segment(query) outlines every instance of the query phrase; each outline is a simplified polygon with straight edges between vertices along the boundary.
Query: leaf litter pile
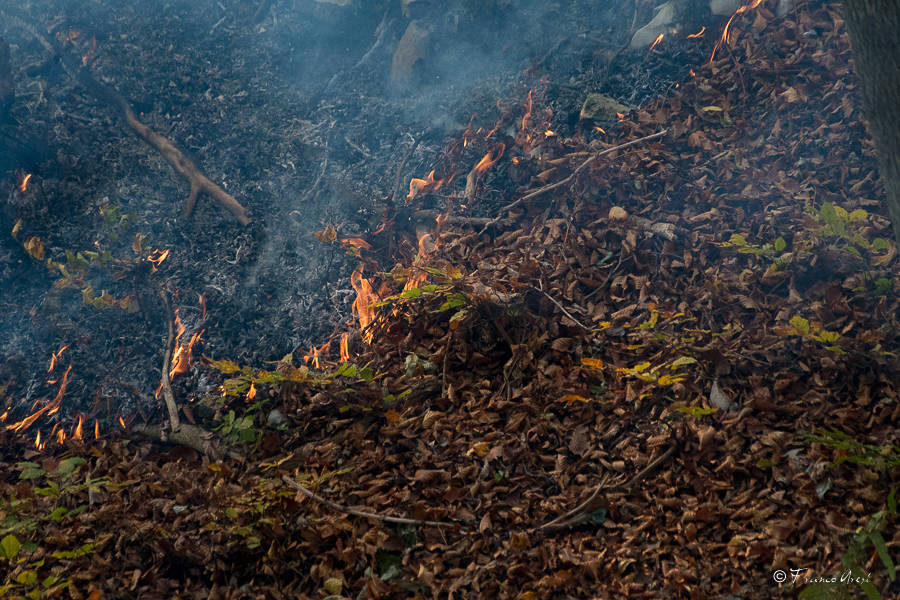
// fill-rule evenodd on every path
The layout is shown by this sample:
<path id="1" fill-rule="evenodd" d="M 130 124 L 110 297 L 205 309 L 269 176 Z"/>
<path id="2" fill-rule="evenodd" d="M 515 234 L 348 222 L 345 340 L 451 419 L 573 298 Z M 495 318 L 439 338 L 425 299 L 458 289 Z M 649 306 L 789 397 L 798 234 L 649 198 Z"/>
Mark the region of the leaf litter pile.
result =
<path id="1" fill-rule="evenodd" d="M 897 260 L 852 65 L 849 45 L 837 3 L 800 3 L 786 18 L 776 20 L 764 5 L 735 19 L 730 45 L 661 99 L 606 122 L 581 121 L 571 136 L 557 134 L 542 90 L 529 91 L 496 138 L 468 129 L 430 176 L 412 181 L 404 215 L 424 201 L 446 203 L 415 235 L 390 222 L 369 240 L 343 241 L 360 259 L 352 280 L 360 328 L 341 337 L 340 361 L 318 356 L 299 368 L 291 355 L 266 369 L 209 359 L 204 369 L 223 374 L 222 397 L 193 402 L 183 412 L 213 431 L 213 456 L 129 434 L 33 450 L 33 438 L 3 429 L 2 529 L 3 593 L 11 597 L 384 598 L 756 598 L 803 597 L 898 593 L 893 561 L 899 544 L 894 493 L 899 463 Z M 476 170 L 461 169 L 462 157 L 483 156 Z M 342 243 L 328 228 L 318 237 L 323 244 Z"/>

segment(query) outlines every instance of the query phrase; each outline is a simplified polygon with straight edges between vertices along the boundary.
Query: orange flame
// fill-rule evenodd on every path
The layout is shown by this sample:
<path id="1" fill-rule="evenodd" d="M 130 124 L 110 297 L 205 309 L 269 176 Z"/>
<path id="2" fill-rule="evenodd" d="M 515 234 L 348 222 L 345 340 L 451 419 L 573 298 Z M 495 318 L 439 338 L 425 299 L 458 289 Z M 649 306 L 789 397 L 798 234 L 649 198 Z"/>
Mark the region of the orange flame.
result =
<path id="1" fill-rule="evenodd" d="M 57 442 L 60 446 L 61 445 L 65 442 L 66 436 L 65 431 L 61 429 L 59 429 L 56 433 Z"/>
<path id="2" fill-rule="evenodd" d="M 720 37 L 717 41 L 715 45 L 709 61 L 710 65 L 714 62 L 715 56 L 722 45 L 728 45 L 729 41 L 730 27 L 735 17 L 749 10 L 757 8 L 764 0 L 749 0 L 748 3 L 741 6 L 734 12 L 727 22 Z"/>
<path id="3" fill-rule="evenodd" d="M 649 48 L 651 51 L 662 41 L 664 37 L 664 33 L 660 33 L 656 38 Z"/>
<path id="4" fill-rule="evenodd" d="M 122 429 L 127 429 L 127 427 L 125 423 L 123 418 L 120 416 L 119 415 L 118 421 Z"/>
<path id="5" fill-rule="evenodd" d="M 365 249 L 369 250 L 372 249 L 372 246 L 362 238 L 341 238 L 341 243 L 360 249 Z"/>
<path id="6" fill-rule="evenodd" d="M 415 178 L 411 178 L 409 186 L 409 194 L 406 196 L 407 200 L 411 200 L 420 195 L 438 190 L 443 184 L 445 180 L 433 178 L 436 171 L 432 170 L 425 179 Z"/>
<path id="7" fill-rule="evenodd" d="M 528 120 L 531 116 L 533 107 L 533 91 L 529 89 L 528 97 L 527 101 L 525 105 L 525 110 L 524 114 L 522 118 L 522 123 L 521 128 L 524 133 L 527 127 Z"/>
<path id="8" fill-rule="evenodd" d="M 82 432 L 83 418 L 80 414 L 78 420 L 76 427 L 73 432 L 72 437 L 73 439 L 80 440 L 82 439 Z"/>
<path id="9" fill-rule="evenodd" d="M 56 352 L 51 354 L 51 360 L 47 372 L 50 373 L 53 371 L 59 359 L 62 354 L 69 346 L 68 344 L 62 347 Z"/>
<path id="10" fill-rule="evenodd" d="M 170 253 L 169 249 L 162 251 L 158 249 L 154 249 L 146 259 L 154 265 L 154 271 L 162 262 L 166 260 Z"/>
<path id="11" fill-rule="evenodd" d="M 702 26 L 702 28 L 699 32 L 692 34 L 687 35 L 688 40 L 689 39 L 694 39 L 702 37 L 705 32 L 706 28 L 705 26 Z"/>
<path id="12" fill-rule="evenodd" d="M 27 191 L 27 185 L 32 176 L 32 174 L 28 173 L 30 174 L 25 174 L 21 183 L 19 187 L 19 191 L 23 193 Z"/>
<path id="13" fill-rule="evenodd" d="M 40 430 L 38 430 L 36 436 L 34 444 L 36 448 L 40 450 L 44 447 L 41 442 L 41 434 Z"/>
<path id="14" fill-rule="evenodd" d="M 594 126 L 594 129 L 599 132 L 603 134 L 606 134 L 606 131 L 602 128 L 598 126 Z"/>
<path id="15" fill-rule="evenodd" d="M 99 424 L 97 420 L 95 419 L 94 431 L 94 435 L 95 439 L 99 439 Z"/>
<path id="16" fill-rule="evenodd" d="M 322 362 L 328 351 L 330 346 L 330 340 L 318 348 L 311 346 L 308 354 L 304 356 L 304 362 L 309 363 L 311 359 L 314 368 L 319 369 L 321 368 Z"/>
<path id="17" fill-rule="evenodd" d="M 200 338 L 204 331 L 195 332 L 190 338 L 189 342 L 185 344 L 181 341 L 182 335 L 187 331 L 180 319 L 180 316 L 177 309 L 175 311 L 175 322 L 177 329 L 175 348 L 171 361 L 171 366 L 169 376 L 172 380 L 176 375 L 187 373 L 192 360 L 192 351 L 195 344 Z"/>
<path id="18" fill-rule="evenodd" d="M 500 159 L 503 155 L 505 151 L 505 143 L 499 143 L 478 162 L 473 169 L 476 173 L 483 173 Z"/>
<path id="19" fill-rule="evenodd" d="M 7 426 L 7 430 L 16 431 L 23 431 L 29 427 L 39 418 L 44 414 L 53 415 L 59 410 L 60 404 L 67 386 L 67 379 L 72 367 L 70 364 L 62 378 L 59 389 L 53 400 L 24 419 L 18 422 Z"/>
<path id="20" fill-rule="evenodd" d="M 340 345 L 339 349 L 341 362 L 349 362 L 349 333 L 345 332 L 341 336 L 340 341 Z"/>
<path id="21" fill-rule="evenodd" d="M 357 296 L 352 305 L 352 309 L 357 315 L 359 320 L 360 326 L 363 330 L 363 337 L 366 342 L 371 342 L 374 334 L 370 331 L 366 331 L 374 319 L 374 308 L 373 304 L 379 299 L 374 292 L 370 281 L 362 276 L 363 266 L 361 263 L 351 275 L 350 281 L 351 285 L 356 292 Z"/>

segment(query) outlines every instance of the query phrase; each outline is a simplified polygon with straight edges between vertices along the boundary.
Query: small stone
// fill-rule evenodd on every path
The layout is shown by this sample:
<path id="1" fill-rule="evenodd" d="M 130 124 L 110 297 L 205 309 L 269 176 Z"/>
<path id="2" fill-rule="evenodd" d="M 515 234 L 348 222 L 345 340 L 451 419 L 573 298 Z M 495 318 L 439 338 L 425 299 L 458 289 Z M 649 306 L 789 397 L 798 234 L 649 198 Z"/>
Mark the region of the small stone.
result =
<path id="1" fill-rule="evenodd" d="M 602 120 L 609 121 L 616 120 L 618 116 L 617 113 L 624 113 L 629 112 L 630 108 L 620 103 L 614 99 L 606 95 L 597 93 L 592 93 L 587 96 L 582 107 L 580 114 L 580 120 Z"/>
<path id="2" fill-rule="evenodd" d="M 342 587 L 343 583 L 341 579 L 337 578 L 330 578 L 326 579 L 323 585 L 323 589 L 330 595 L 340 595 L 342 591 Z"/>

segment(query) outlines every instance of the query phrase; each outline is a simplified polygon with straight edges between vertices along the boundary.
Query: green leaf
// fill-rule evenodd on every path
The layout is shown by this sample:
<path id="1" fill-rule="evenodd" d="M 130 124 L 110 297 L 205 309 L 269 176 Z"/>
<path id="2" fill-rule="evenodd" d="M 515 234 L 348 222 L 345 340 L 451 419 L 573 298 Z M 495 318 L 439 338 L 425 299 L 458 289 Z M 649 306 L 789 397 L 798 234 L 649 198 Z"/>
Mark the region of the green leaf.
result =
<path id="1" fill-rule="evenodd" d="M 382 580 L 387 581 L 402 574 L 402 557 L 398 554 L 391 553 L 384 550 L 380 549 L 376 551 L 375 558 L 377 563 L 380 576 Z"/>
<path id="2" fill-rule="evenodd" d="M 848 217 L 851 222 L 860 222 L 865 221 L 868 215 L 867 211 L 863 209 L 856 209 L 849 213 Z"/>
<path id="3" fill-rule="evenodd" d="M 86 464 L 86 460 L 81 457 L 71 457 L 60 461 L 56 471 L 57 475 L 66 475 L 73 472 L 77 467 Z"/>
<path id="4" fill-rule="evenodd" d="M 31 462 L 21 462 L 17 464 L 17 468 L 21 470 L 19 478 L 24 480 L 35 479 L 44 475 L 45 471 L 37 463 Z"/>
<path id="5" fill-rule="evenodd" d="M 888 250 L 890 247 L 890 241 L 884 238 L 878 237 L 873 239 L 872 244 L 873 247 L 878 250 Z"/>
<path id="6" fill-rule="evenodd" d="M 897 513 L 897 497 L 896 499 L 897 488 L 893 488 L 889 494 L 887 500 L 887 509 L 889 514 L 893 515 Z"/>
<path id="7" fill-rule="evenodd" d="M 802 317 L 798 316 L 794 316 L 789 320 L 789 324 L 796 330 L 804 335 L 808 335 L 810 331 L 810 325 L 808 320 Z"/>
<path id="8" fill-rule="evenodd" d="M 688 365 L 697 363 L 697 360 L 695 358 L 687 356 L 682 356 L 673 361 L 669 366 L 670 369 L 676 369 Z"/>
<path id="9" fill-rule="evenodd" d="M 61 521 L 68 513 L 68 509 L 60 506 L 53 510 L 49 515 L 52 520 L 57 521 Z"/>
<path id="10" fill-rule="evenodd" d="M 873 545 L 878 555 L 888 572 L 889 577 L 892 582 L 896 579 L 896 569 L 883 537 L 880 532 L 874 531 L 869 533 L 869 538 Z"/>
<path id="11" fill-rule="evenodd" d="M 832 600 L 835 598 L 834 591 L 836 584 L 826 583 L 815 583 L 806 586 L 798 595 L 797 598 L 801 600 Z"/>
<path id="12" fill-rule="evenodd" d="M 0 553 L 4 558 L 11 559 L 16 557 L 21 547 L 21 543 L 13 534 L 9 534 L 0 541 Z"/>
<path id="13" fill-rule="evenodd" d="M 373 380 L 375 376 L 374 370 L 371 367 L 367 366 L 360 369 L 359 370 L 358 374 L 361 379 L 367 382 L 369 382 Z"/>
<path id="14" fill-rule="evenodd" d="M 30 586 L 36 583 L 38 578 L 37 573 L 31 570 L 26 570 L 19 573 L 16 577 L 16 582 L 25 585 Z"/>
<path id="15" fill-rule="evenodd" d="M 787 248 L 787 244 L 783 237 L 779 236 L 774 243 L 774 248 L 776 252 L 782 252 Z"/>
<path id="16" fill-rule="evenodd" d="M 706 408 L 694 406 L 681 406 L 674 409 L 678 412 L 690 415 L 690 416 L 697 417 L 709 415 L 714 413 L 718 411 L 718 408 L 713 407 L 711 408 Z"/>
<path id="17" fill-rule="evenodd" d="M 738 234 L 732 234 L 729 240 L 730 244 L 740 247 L 747 247 L 748 245 L 747 241 L 742 235 Z"/>
<path id="18" fill-rule="evenodd" d="M 401 295 L 402 299 L 417 299 L 422 296 L 422 292 L 419 288 L 415 288 L 404 291 Z"/>

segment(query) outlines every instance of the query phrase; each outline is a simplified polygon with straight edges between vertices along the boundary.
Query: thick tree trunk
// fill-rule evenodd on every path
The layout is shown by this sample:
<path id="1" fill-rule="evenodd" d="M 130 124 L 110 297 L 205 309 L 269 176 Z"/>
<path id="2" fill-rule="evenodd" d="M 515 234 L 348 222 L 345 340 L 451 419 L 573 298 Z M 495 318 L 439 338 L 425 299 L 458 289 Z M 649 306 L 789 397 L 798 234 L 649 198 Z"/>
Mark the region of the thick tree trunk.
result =
<path id="1" fill-rule="evenodd" d="M 900 34 L 900 3 L 896 0 L 843 0 L 846 24 L 850 36 L 857 73 L 861 81 L 866 105 L 866 112 L 877 149 L 880 174 L 886 192 L 888 208 L 897 241 L 900 246 Z"/>

